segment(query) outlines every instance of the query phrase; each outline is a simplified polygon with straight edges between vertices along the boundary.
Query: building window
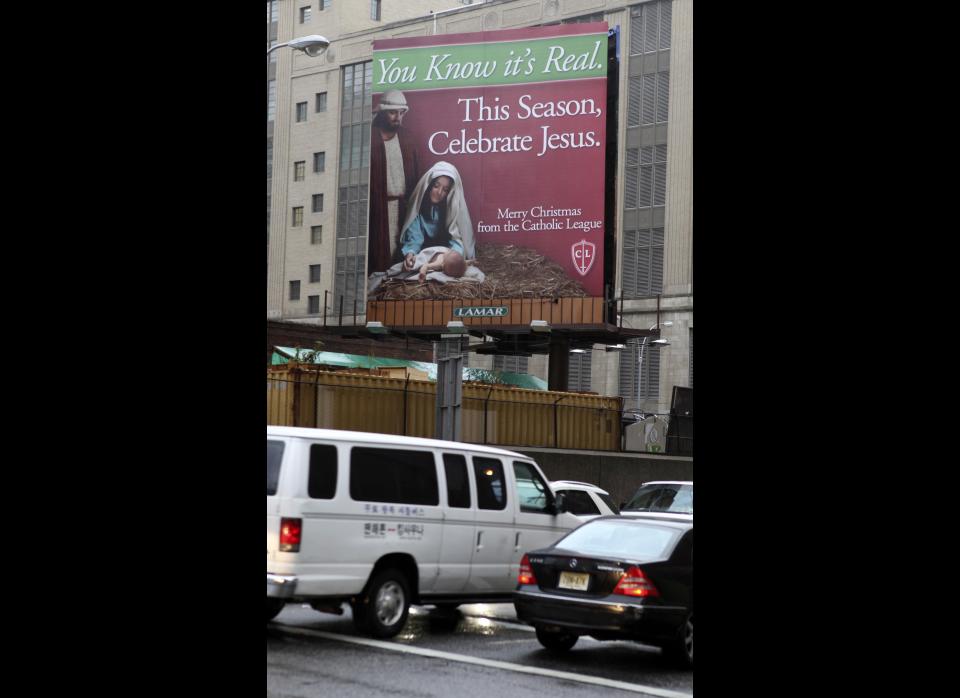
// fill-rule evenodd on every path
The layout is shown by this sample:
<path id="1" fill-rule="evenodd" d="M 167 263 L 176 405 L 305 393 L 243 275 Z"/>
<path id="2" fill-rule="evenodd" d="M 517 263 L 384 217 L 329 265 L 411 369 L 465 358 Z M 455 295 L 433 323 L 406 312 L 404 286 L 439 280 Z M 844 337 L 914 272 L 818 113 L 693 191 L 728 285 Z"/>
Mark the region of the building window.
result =
<path id="1" fill-rule="evenodd" d="M 268 113 L 267 115 L 268 121 L 273 121 L 275 117 L 276 107 L 276 97 L 277 91 L 276 84 L 276 80 L 269 80 L 268 89 Z"/>
<path id="2" fill-rule="evenodd" d="M 323 211 L 323 194 L 314 194 L 312 197 L 312 212 L 317 213 Z"/>
<path id="3" fill-rule="evenodd" d="M 307 102 L 301 102 L 296 104 L 296 122 L 302 122 L 306 121 L 307 117 Z"/>
<path id="4" fill-rule="evenodd" d="M 311 226 L 311 244 L 321 244 L 322 240 L 322 225 Z"/>
<path id="5" fill-rule="evenodd" d="M 298 161 L 294 163 L 294 181 L 303 181 L 305 178 L 305 161 Z"/>
<path id="6" fill-rule="evenodd" d="M 659 400 L 660 364 L 660 347 L 642 339 L 633 339 L 628 341 L 627 348 L 620 352 L 619 383 L 619 395 L 624 398 L 624 407 L 633 406 L 637 409 L 641 408 L 644 402 Z"/>
<path id="7" fill-rule="evenodd" d="M 318 173 L 325 171 L 325 152 L 319 152 L 313 154 L 313 172 Z"/>
<path id="8" fill-rule="evenodd" d="M 303 222 L 303 207 L 293 207 L 292 212 L 292 227 L 298 227 L 302 226 Z"/>
<path id="9" fill-rule="evenodd" d="M 272 177 L 272 164 L 273 148 L 272 139 L 269 139 L 267 147 L 267 176 L 268 182 Z M 268 194 L 270 188 L 268 184 Z"/>
<path id="10" fill-rule="evenodd" d="M 327 92 L 322 92 L 320 93 L 316 93 L 315 98 L 315 111 L 319 113 L 327 111 Z"/>
<path id="11" fill-rule="evenodd" d="M 332 0 L 320 0 L 320 8 L 321 10 L 325 10 L 330 8 L 332 4 Z"/>
<path id="12" fill-rule="evenodd" d="M 321 279 L 321 267 L 320 263 L 315 265 L 309 265 L 309 279 L 311 283 L 319 283 Z"/>
<path id="13" fill-rule="evenodd" d="M 671 0 L 657 0 L 632 7 L 630 13 L 630 42 L 629 47 L 630 55 L 636 55 L 670 49 L 671 36 L 672 5 Z"/>
<path id="14" fill-rule="evenodd" d="M 637 148 L 628 148 L 626 153 L 625 170 L 624 209 L 630 209 L 665 205 L 667 162 L 667 144 Z"/>
<path id="15" fill-rule="evenodd" d="M 641 230 L 625 230 L 622 252 L 623 265 L 622 270 L 622 290 L 624 298 L 635 298 L 656 295 L 662 292 L 664 248 L 664 228 L 653 228 Z"/>
<path id="16" fill-rule="evenodd" d="M 300 280 L 289 281 L 289 300 L 294 301 L 300 300 Z"/>
<path id="17" fill-rule="evenodd" d="M 568 378 L 568 390 L 579 392 L 587 392 L 591 390 L 591 377 L 592 351 L 588 349 L 583 352 L 571 352 L 569 355 Z"/>
<path id="18" fill-rule="evenodd" d="M 381 18 L 381 0 L 371 0 L 370 11 L 370 17 L 372 20 L 379 21 Z"/>
<path id="19" fill-rule="evenodd" d="M 660 72 L 631 77 L 628 82 L 628 103 L 627 126 L 650 125 L 665 123 L 668 121 L 669 102 L 669 70 Z"/>
<path id="20" fill-rule="evenodd" d="M 528 373 L 528 357 L 520 356 L 515 356 L 495 355 L 493 366 L 494 370 L 516 373 Z"/>
<path id="21" fill-rule="evenodd" d="M 313 295 L 308 297 L 308 314 L 320 314 L 320 295 Z"/>
<path id="22" fill-rule="evenodd" d="M 304 6 L 306 7 L 301 7 L 299 12 L 300 16 L 300 24 L 303 24 L 309 22 L 311 18 L 311 13 L 312 11 L 310 6 Z"/>

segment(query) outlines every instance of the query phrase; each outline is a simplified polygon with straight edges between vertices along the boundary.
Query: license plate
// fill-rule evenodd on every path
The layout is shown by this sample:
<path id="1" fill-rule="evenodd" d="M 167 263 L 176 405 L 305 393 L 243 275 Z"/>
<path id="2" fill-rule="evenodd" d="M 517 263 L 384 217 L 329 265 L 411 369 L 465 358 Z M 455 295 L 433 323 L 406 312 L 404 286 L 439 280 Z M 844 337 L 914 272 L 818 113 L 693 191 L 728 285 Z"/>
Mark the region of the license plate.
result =
<path id="1" fill-rule="evenodd" d="M 561 588 L 577 590 L 588 590 L 589 574 L 583 573 L 561 572 L 558 587 Z"/>

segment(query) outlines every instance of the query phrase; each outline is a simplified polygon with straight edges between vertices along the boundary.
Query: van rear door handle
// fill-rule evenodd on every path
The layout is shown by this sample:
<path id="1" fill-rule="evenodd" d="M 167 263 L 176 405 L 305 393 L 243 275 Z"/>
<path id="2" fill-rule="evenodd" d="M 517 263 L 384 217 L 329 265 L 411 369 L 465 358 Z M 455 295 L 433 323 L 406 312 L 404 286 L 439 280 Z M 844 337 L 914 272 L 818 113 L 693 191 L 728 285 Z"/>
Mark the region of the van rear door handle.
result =
<path id="1" fill-rule="evenodd" d="M 477 551 L 481 550 L 483 546 L 482 546 L 481 542 L 482 538 L 482 531 L 479 531 L 477 535 Z"/>
<path id="2" fill-rule="evenodd" d="M 519 551 L 520 547 L 520 543 L 521 533 L 517 531 L 515 541 L 515 551 Z"/>

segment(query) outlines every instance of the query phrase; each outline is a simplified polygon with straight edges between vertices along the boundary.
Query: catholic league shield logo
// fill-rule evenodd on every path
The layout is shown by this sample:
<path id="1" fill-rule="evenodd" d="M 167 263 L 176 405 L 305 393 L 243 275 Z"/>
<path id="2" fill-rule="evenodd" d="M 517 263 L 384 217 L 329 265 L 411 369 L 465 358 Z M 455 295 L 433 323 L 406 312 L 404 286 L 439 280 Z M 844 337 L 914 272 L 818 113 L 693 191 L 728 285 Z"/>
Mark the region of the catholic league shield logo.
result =
<path id="1" fill-rule="evenodd" d="M 574 267 L 578 273 L 583 276 L 587 275 L 593 264 L 595 256 L 595 244 L 584 239 L 573 244 L 571 250 Z"/>

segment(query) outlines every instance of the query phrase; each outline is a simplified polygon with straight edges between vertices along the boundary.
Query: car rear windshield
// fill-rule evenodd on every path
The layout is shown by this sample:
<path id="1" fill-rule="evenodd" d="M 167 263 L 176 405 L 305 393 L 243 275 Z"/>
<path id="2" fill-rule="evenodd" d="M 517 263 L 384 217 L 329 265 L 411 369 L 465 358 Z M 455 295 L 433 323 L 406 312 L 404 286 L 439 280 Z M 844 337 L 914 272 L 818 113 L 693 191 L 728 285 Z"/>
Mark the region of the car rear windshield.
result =
<path id="1" fill-rule="evenodd" d="M 674 527 L 664 526 L 651 522 L 633 522 L 610 519 L 599 519 L 584 524 L 556 543 L 554 547 L 575 551 L 579 554 L 600 557 L 620 558 L 637 561 L 667 558 L 684 531 Z"/>
<path id="2" fill-rule="evenodd" d="M 283 441 L 267 440 L 267 496 L 275 495 L 277 491 L 281 463 L 284 445 Z"/>

